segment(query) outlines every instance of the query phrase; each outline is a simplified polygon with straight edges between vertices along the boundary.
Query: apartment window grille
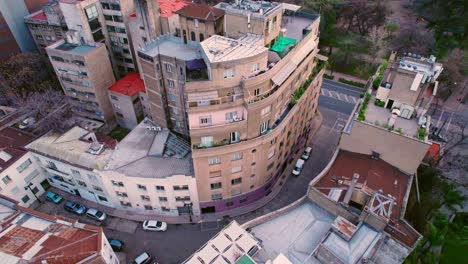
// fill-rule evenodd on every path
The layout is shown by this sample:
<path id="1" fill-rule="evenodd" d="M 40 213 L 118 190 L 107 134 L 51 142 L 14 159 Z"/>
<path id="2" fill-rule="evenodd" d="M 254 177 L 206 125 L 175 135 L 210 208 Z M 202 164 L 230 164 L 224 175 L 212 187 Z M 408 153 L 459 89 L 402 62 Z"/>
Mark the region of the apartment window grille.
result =
<path id="1" fill-rule="evenodd" d="M 210 186 L 211 190 L 218 189 L 222 188 L 222 183 L 220 182 L 216 182 L 218 183 L 211 183 Z"/>
<path id="2" fill-rule="evenodd" d="M 232 154 L 232 158 L 233 162 L 235 160 L 239 160 L 243 159 L 243 153 L 236 153 Z"/>
<path id="3" fill-rule="evenodd" d="M 263 92 L 263 88 L 258 88 L 254 90 L 254 96 L 258 96 L 262 94 Z"/>
<path id="4" fill-rule="evenodd" d="M 200 126 L 204 127 L 205 126 L 211 126 L 212 122 L 211 121 L 211 116 L 206 116 L 204 117 L 200 117 Z"/>
<path id="5" fill-rule="evenodd" d="M 28 168 L 31 163 L 31 161 L 32 160 L 28 159 L 27 160 L 23 162 L 20 166 L 17 167 L 17 171 L 20 173 L 26 169 Z"/>
<path id="6" fill-rule="evenodd" d="M 220 164 L 221 162 L 221 158 L 219 157 L 210 157 L 212 158 L 208 158 L 208 164 L 211 165 Z"/>
<path id="7" fill-rule="evenodd" d="M 237 179 L 232 179 L 231 182 L 232 185 L 235 185 L 243 183 L 242 182 L 242 178 L 235 178 Z"/>

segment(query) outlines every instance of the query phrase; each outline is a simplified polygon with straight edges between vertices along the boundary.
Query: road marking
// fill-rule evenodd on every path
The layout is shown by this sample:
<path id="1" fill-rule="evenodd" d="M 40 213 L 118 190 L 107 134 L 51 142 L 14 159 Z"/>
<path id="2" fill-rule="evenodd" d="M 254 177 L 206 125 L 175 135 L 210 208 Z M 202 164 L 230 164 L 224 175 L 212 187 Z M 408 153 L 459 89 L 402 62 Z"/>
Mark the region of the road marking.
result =
<path id="1" fill-rule="evenodd" d="M 326 89 L 322 88 L 321 90 L 321 94 L 324 96 L 330 97 L 344 102 L 351 103 L 355 104 L 358 100 L 358 98 L 351 95 L 348 95 L 331 90 Z"/>
<path id="2" fill-rule="evenodd" d="M 349 86 L 357 88 L 355 89 L 360 89 L 363 91 L 358 91 L 346 88 L 339 85 L 334 84 L 336 83 L 324 82 L 326 87 L 326 85 L 330 85 L 330 86 L 345 90 L 355 93 L 359 94 L 364 92 L 364 89 L 359 87 L 348 85 Z M 340 83 L 340 84 L 347 85 L 347 84 Z M 323 83 L 322 86 L 324 86 Z"/>
<path id="3" fill-rule="evenodd" d="M 451 124 L 451 123 L 453 116 L 454 113 L 452 112 L 446 129 L 445 135 L 447 135 L 447 133 Z"/>
<path id="4" fill-rule="evenodd" d="M 442 117 L 444 113 L 444 110 L 442 110 L 442 111 L 437 122 L 436 127 L 439 127 L 440 122 Z"/>

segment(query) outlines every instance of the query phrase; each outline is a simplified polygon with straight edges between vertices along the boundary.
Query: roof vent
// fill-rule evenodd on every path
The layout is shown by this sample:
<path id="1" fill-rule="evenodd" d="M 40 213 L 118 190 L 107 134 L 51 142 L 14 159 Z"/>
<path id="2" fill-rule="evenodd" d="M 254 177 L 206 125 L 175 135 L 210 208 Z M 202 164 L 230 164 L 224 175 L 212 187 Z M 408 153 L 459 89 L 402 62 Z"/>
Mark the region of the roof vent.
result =
<path id="1" fill-rule="evenodd" d="M 372 152 L 372 159 L 377 160 L 381 159 L 380 158 L 380 153 L 373 151 Z"/>
<path id="2" fill-rule="evenodd" d="M 98 155 L 102 153 L 104 149 L 104 144 L 102 144 L 96 141 L 93 141 L 89 146 L 87 152 L 94 155 Z"/>

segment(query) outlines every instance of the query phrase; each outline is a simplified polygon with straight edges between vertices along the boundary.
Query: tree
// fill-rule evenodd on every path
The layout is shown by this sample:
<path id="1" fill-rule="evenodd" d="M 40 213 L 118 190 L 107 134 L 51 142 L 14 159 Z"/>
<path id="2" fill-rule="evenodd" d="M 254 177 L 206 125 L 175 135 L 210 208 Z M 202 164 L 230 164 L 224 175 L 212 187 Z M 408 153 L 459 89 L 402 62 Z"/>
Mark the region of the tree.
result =
<path id="1" fill-rule="evenodd" d="M 443 205 L 447 206 L 451 211 L 456 211 L 455 206 L 458 206 L 462 208 L 464 203 L 467 199 L 467 197 L 463 196 L 456 188 L 456 186 L 452 183 L 447 183 L 444 187 L 444 200 L 442 204 Z"/>
<path id="2" fill-rule="evenodd" d="M 1 94 L 13 101 L 11 98 L 25 98 L 34 92 L 42 92 L 48 89 L 59 90 L 59 86 L 56 80 L 55 74 L 49 74 L 45 60 L 41 55 L 32 53 L 19 53 L 9 57 L 5 60 L 0 62 L 0 73 L 1 87 L 0 85 Z"/>
<path id="3" fill-rule="evenodd" d="M 396 23 L 387 23 L 385 26 L 385 31 L 387 32 L 388 36 L 390 36 L 396 32 L 400 29 L 400 25 Z"/>
<path id="4" fill-rule="evenodd" d="M 379 27 L 383 26 L 386 20 L 386 16 L 391 12 L 387 7 L 383 1 L 378 1 L 374 2 L 372 1 L 352 0 L 348 1 L 342 6 L 341 11 L 345 24 L 347 24 L 347 30 L 357 32 L 363 36 L 368 34 L 370 30 L 374 27 Z"/>
<path id="5" fill-rule="evenodd" d="M 445 100 L 453 93 L 462 90 L 464 85 L 463 78 L 468 72 L 468 56 L 466 52 L 459 48 L 455 48 L 448 53 L 446 57 L 442 61 L 444 66 L 444 70 L 441 75 L 440 79 L 440 90 L 439 97 Z"/>
<path id="6" fill-rule="evenodd" d="M 384 34 L 385 34 L 383 29 L 376 26 L 374 26 L 369 33 L 367 37 L 367 38 L 370 43 L 370 51 L 373 56 L 374 62 L 376 57 L 381 57 L 382 53 L 385 49 L 386 44 L 384 40 Z"/>
<path id="7" fill-rule="evenodd" d="M 420 25 L 413 25 L 415 26 L 400 29 L 398 34 L 390 40 L 394 49 L 403 52 L 409 52 L 417 54 L 426 54 L 435 47 L 435 41 L 433 31 L 429 29 L 427 29 Z"/>

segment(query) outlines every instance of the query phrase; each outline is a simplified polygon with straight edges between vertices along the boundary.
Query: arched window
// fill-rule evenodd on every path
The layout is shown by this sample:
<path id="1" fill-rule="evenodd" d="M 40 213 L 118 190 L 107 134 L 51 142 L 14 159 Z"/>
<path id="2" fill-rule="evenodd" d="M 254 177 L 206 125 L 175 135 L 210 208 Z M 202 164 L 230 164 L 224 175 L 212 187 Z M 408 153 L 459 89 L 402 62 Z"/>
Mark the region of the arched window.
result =
<path id="1" fill-rule="evenodd" d="M 192 41 L 196 41 L 196 40 L 195 37 L 196 39 L 195 35 L 196 37 L 195 32 L 192 31 L 191 34 L 191 39 Z"/>
<path id="2" fill-rule="evenodd" d="M 204 34 L 202 33 L 200 33 L 199 38 L 200 40 L 198 41 L 202 42 L 204 39 Z"/>

